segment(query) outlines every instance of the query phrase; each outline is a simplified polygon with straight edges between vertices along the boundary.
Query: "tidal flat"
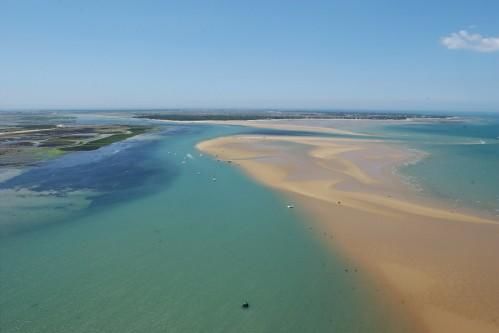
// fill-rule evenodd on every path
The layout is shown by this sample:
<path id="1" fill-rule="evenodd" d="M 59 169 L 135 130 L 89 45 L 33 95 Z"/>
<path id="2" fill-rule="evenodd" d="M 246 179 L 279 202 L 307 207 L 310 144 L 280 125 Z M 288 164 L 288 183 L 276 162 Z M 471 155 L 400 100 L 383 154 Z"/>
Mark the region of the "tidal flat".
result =
<path id="1" fill-rule="evenodd" d="M 94 149 L 76 149 L 16 166 L 1 166 L 0 191 L 0 288 L 1 330 L 7 332 L 137 332 L 235 331 L 242 332 L 419 332 L 476 329 L 494 331 L 497 320 L 493 296 L 496 289 L 494 260 L 497 232 L 495 221 L 497 174 L 478 175 L 474 170 L 493 170 L 497 160 L 494 122 L 469 119 L 371 120 L 276 120 L 204 122 L 175 122 L 134 117 L 141 112 L 62 113 L 17 116 L 0 125 L 34 130 L 73 127 L 109 129 L 102 136 L 96 135 Z M 448 166 L 458 160 L 464 173 L 449 172 L 441 163 L 443 157 Z M 479 206 L 462 194 L 463 188 L 480 198 Z M 427 177 L 437 178 L 441 181 L 426 185 Z M 131 128 L 148 128 L 144 132 L 132 133 Z M 418 192 L 401 180 L 420 186 Z M 413 159 L 413 150 L 426 153 Z M 472 215 L 481 206 L 485 214 Z M 463 160 L 463 151 L 474 152 Z M 124 139 L 121 134 L 137 134 Z M 42 151 L 53 147 L 33 147 Z M 462 184 L 457 192 L 454 185 Z"/>
<path id="2" fill-rule="evenodd" d="M 36 124 L 38 125 L 5 126 L 0 129 L 0 167 L 21 167 L 35 163 L 49 158 L 58 156 L 71 151 L 82 151 L 95 150 L 107 145 L 133 137 L 151 130 L 151 127 L 139 126 L 116 125 L 112 126 L 100 125 L 63 125 L 65 124 L 52 125 Z"/>
<path id="3" fill-rule="evenodd" d="M 345 273 L 348 263 L 318 242 L 299 211 L 288 209 L 286 199 L 258 184 L 230 165 L 200 153 L 195 147 L 198 142 L 213 138 L 247 131 L 238 127 L 220 126 L 165 124 L 158 133 L 144 134 L 91 151 L 76 151 L 43 163 L 1 183 L 0 194 L 9 205 L 0 207 L 2 214 L 0 252 L 2 267 L 0 288 L 3 332 L 89 332 L 164 332 L 211 331 L 266 332 L 341 331 L 364 332 L 397 332 L 407 326 L 402 319 L 386 320 L 385 310 L 377 306 L 376 298 L 360 273 Z M 246 302 L 251 306 L 246 309 L 241 306 Z"/>

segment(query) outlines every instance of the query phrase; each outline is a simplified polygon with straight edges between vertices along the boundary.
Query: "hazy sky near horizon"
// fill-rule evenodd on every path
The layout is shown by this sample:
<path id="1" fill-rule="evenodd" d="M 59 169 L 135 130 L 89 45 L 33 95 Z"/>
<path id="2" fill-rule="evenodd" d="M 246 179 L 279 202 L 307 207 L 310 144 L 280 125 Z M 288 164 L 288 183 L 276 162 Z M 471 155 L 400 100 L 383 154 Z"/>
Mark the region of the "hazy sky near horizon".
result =
<path id="1" fill-rule="evenodd" d="M 0 109 L 21 108 L 146 108 L 171 107 L 324 108 L 499 111 L 499 0 L 424 0 L 264 1 L 125 1 L 63 1 L 0 0 Z"/>

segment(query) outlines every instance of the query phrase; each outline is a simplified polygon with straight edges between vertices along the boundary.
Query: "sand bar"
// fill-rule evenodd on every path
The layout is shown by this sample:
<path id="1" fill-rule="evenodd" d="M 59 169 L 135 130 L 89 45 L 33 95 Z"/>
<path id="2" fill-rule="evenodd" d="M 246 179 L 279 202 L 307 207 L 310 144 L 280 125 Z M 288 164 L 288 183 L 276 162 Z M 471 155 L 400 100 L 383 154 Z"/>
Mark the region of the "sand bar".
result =
<path id="1" fill-rule="evenodd" d="M 194 121 L 176 120 L 155 120 L 161 122 L 184 124 L 195 124 L 218 125 L 240 126 L 264 129 L 270 129 L 290 131 L 294 131 L 313 132 L 327 134 L 362 136 L 367 136 L 366 134 L 324 125 L 315 125 L 315 126 L 304 124 L 303 119 L 295 120 L 284 120 L 280 119 L 276 120 L 268 119 L 270 120 L 198 120 Z M 333 119 L 326 119 L 322 122 L 325 124 L 334 124 L 335 120 Z M 320 121 L 320 119 L 313 119 L 316 121 Z"/>
<path id="2" fill-rule="evenodd" d="M 379 287 L 380 298 L 391 305 L 395 314 L 408 314 L 414 322 L 414 332 L 499 332 L 499 265 L 496 257 L 499 252 L 499 222 L 496 218 L 449 208 L 435 200 L 419 200 L 407 186 L 393 172 L 394 166 L 414 158 L 414 152 L 375 141 L 316 137 L 240 135 L 215 139 L 198 144 L 198 149 L 239 166 L 259 182 L 281 191 L 310 217 L 310 222 L 322 240 L 336 252 L 344 255 Z"/>

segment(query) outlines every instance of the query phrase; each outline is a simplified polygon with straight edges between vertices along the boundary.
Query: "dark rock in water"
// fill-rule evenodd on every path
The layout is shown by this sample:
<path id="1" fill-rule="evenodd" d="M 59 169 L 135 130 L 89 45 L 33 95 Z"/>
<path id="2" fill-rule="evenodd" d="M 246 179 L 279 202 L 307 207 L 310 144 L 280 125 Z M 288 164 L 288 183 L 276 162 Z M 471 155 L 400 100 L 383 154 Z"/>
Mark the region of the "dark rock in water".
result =
<path id="1" fill-rule="evenodd" d="M 245 302 L 240 306 L 244 309 L 248 309 L 250 305 L 249 304 L 248 302 Z"/>

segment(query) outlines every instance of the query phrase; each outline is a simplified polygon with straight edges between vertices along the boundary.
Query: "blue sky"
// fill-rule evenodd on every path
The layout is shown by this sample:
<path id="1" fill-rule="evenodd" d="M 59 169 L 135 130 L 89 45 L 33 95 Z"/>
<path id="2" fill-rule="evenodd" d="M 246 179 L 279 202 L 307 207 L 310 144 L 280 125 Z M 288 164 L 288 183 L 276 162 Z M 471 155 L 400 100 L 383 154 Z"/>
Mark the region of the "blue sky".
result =
<path id="1" fill-rule="evenodd" d="M 0 108 L 120 108 L 195 107 L 368 109 L 499 111 L 499 1 L 428 0 L 276 1 L 62 1 L 0 0 Z"/>

